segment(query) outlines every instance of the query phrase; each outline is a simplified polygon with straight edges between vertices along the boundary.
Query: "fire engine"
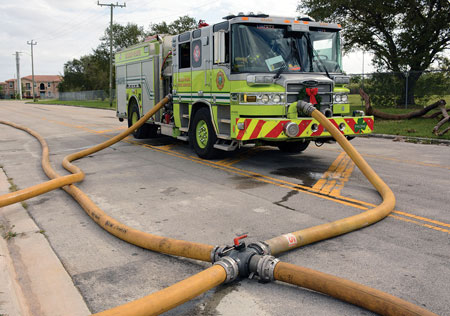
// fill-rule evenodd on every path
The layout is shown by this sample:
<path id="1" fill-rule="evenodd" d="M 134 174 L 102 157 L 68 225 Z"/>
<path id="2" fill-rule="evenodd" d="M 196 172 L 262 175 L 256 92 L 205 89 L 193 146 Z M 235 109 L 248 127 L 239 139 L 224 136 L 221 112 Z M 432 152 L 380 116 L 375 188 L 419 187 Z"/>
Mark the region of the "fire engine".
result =
<path id="1" fill-rule="evenodd" d="M 246 144 L 277 146 L 281 151 L 295 153 L 305 150 L 311 141 L 324 144 L 332 137 L 317 121 L 301 112 L 297 107 L 297 102 L 304 101 L 311 103 L 324 114 L 348 138 L 371 133 L 373 129 L 373 117 L 364 115 L 363 111 L 351 111 L 348 99 L 348 89 L 344 87 L 349 81 L 349 77 L 343 74 L 339 24 L 317 22 L 309 18 L 303 19 L 270 16 L 263 14 L 239 14 L 225 17 L 224 21 L 211 25 L 202 22 L 197 29 L 177 35 L 157 35 L 149 38 L 144 42 L 119 51 L 115 54 L 116 77 L 117 117 L 122 121 L 127 118 L 129 127 L 146 113 L 165 95 L 172 94 L 172 101 L 132 134 L 137 138 L 147 138 L 159 135 L 167 135 L 189 142 L 199 157 L 210 159 L 222 150 L 231 151 Z"/>

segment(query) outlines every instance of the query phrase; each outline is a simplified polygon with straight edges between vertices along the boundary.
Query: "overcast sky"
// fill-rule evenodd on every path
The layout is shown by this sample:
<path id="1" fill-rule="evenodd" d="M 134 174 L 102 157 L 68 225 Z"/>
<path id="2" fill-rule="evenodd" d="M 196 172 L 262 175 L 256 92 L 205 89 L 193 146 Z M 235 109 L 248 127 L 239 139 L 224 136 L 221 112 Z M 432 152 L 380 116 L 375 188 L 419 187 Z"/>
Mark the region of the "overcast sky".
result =
<path id="1" fill-rule="evenodd" d="M 100 7 L 95 0 L 15 0 L 11 1 L 0 0 L 0 82 L 16 77 L 15 51 L 21 51 L 20 77 L 31 75 L 31 64 L 30 47 L 27 42 L 33 40 L 38 43 L 34 48 L 35 75 L 54 75 L 63 73 L 63 65 L 67 61 L 90 53 L 99 43 L 99 39 L 103 34 L 110 21 L 110 7 Z M 114 22 L 122 24 L 132 22 L 149 29 L 150 23 L 170 22 L 182 15 L 187 14 L 197 19 L 203 19 L 210 24 L 222 21 L 222 17 L 230 13 L 247 12 L 263 12 L 267 14 L 286 16 L 295 16 L 298 0 L 281 0 L 277 1 L 255 0 L 220 0 L 210 1 L 200 0 L 196 2 L 183 0 L 172 0 L 168 1 L 156 0 L 127 0 L 125 8 L 114 8 Z M 362 73 L 362 52 L 356 52 L 344 57 L 344 70 L 350 73 Z M 365 73 L 373 70 L 367 53 L 365 59 Z M 104 0 L 99 3 L 111 3 Z"/>

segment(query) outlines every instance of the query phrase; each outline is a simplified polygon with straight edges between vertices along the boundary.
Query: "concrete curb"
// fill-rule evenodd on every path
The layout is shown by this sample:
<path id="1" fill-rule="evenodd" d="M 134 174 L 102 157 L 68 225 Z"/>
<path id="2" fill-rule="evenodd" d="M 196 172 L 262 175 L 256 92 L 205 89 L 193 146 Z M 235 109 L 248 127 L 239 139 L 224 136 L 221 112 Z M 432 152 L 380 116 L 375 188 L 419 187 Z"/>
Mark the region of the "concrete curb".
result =
<path id="1" fill-rule="evenodd" d="M 79 105 L 73 105 L 54 103 L 48 103 L 40 102 L 36 103 L 32 102 L 25 102 L 25 104 L 42 105 L 54 105 L 63 106 L 78 107 L 87 108 L 98 109 L 103 110 L 116 111 L 116 109 L 115 107 L 109 108 L 91 107 Z"/>
<path id="2" fill-rule="evenodd" d="M 52 249 L 45 235 L 38 227 L 20 203 L 0 208 L 0 222 L 3 227 L 2 231 L 15 232 L 15 236 L 7 240 L 3 239 L 3 232 L 0 243 L 0 313 L 11 316 L 15 315 L 52 316 L 66 315 L 77 316 L 85 316 L 91 314 L 78 290 L 74 285 L 71 278 Z M 0 196 L 8 192 L 9 184 L 3 170 L 0 170 Z"/>
<path id="3" fill-rule="evenodd" d="M 369 134 L 366 136 L 371 137 L 377 138 L 392 139 L 402 139 L 406 141 L 414 141 L 418 143 L 437 144 L 444 144 L 450 146 L 450 140 L 442 139 L 429 138 L 417 137 L 399 135 L 379 134 Z"/>

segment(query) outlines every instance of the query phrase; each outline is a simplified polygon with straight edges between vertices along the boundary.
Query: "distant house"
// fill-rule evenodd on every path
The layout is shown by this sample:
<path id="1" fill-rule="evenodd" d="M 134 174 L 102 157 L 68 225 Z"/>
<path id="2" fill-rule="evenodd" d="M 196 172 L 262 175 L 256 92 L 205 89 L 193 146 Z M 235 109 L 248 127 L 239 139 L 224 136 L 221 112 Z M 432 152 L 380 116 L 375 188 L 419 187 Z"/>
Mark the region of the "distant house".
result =
<path id="1" fill-rule="evenodd" d="M 58 85 L 61 81 L 63 77 L 56 75 L 34 75 L 35 83 L 35 94 L 37 98 L 58 98 L 59 94 Z M 22 98 L 33 98 L 32 80 L 32 76 L 30 75 L 21 78 L 22 88 Z M 6 98 L 14 98 L 17 90 L 17 79 L 10 79 L 5 81 L 6 87 L 3 91 Z"/>
<path id="2" fill-rule="evenodd" d="M 59 94 L 58 85 L 61 81 L 63 77 L 56 75 L 34 75 L 35 83 L 35 94 L 41 98 L 58 98 Z M 21 78 L 23 87 L 24 87 L 22 93 L 24 97 L 28 98 L 32 98 L 32 75 Z"/>
<path id="3" fill-rule="evenodd" d="M 5 95 L 7 84 L 6 82 L 0 82 L 0 99 L 6 98 L 5 97 Z"/>
<path id="4" fill-rule="evenodd" d="M 5 81 L 6 85 L 4 91 L 3 91 L 5 98 L 9 99 L 14 98 L 15 94 L 16 84 L 16 79 L 10 79 Z"/>

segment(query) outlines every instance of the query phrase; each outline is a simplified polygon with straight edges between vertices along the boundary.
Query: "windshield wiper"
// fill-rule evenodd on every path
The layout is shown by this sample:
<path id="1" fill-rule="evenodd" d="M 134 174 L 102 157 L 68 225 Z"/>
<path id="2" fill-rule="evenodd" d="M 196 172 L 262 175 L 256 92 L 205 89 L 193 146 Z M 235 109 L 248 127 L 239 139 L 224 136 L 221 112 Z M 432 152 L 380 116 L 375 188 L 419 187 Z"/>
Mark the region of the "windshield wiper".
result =
<path id="1" fill-rule="evenodd" d="M 273 79 L 277 79 L 281 77 L 280 76 L 284 69 L 285 70 L 287 67 L 287 65 L 284 61 L 283 64 L 280 68 L 278 68 L 277 72 L 273 78 Z"/>
<path id="2" fill-rule="evenodd" d="M 332 79 L 326 67 L 321 58 L 320 58 L 318 53 L 314 48 L 311 42 L 311 40 L 309 34 L 306 34 L 307 41 L 310 47 L 313 52 L 313 53 L 317 59 L 324 70 L 328 78 Z M 312 71 L 312 66 L 311 69 Z"/>

